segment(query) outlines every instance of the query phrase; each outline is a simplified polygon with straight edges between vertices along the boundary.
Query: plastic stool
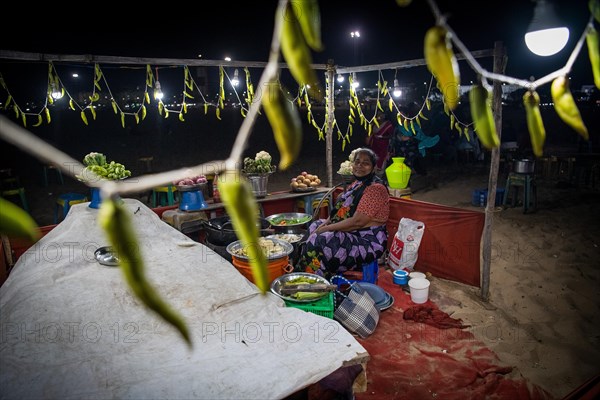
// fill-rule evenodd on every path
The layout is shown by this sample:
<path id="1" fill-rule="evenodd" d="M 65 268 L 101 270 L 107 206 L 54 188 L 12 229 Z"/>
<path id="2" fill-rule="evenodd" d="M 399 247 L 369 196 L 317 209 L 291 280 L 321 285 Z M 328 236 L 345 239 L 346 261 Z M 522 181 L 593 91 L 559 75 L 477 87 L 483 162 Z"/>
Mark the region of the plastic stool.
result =
<path id="1" fill-rule="evenodd" d="M 531 208 L 535 209 L 537 205 L 537 196 L 536 183 L 533 174 L 526 174 L 510 173 L 507 179 L 506 187 L 504 192 L 503 201 L 503 206 L 507 205 L 510 192 L 514 189 L 514 193 L 511 198 L 511 206 L 515 208 L 518 195 L 519 188 L 523 186 L 523 209 L 524 207 L 523 213 L 527 213 Z"/>
<path id="2" fill-rule="evenodd" d="M 175 205 L 175 200 L 177 189 L 174 185 L 165 186 L 155 187 L 152 190 L 152 208 L 157 207 L 157 199 L 160 206 L 170 205 Z M 164 204 L 164 197 L 162 194 L 166 195 L 167 204 Z"/>
<path id="3" fill-rule="evenodd" d="M 144 173 L 148 173 L 152 172 L 152 166 L 153 156 L 148 156 L 144 157 L 141 157 L 138 159 L 138 163 L 143 164 L 144 164 L 145 168 Z"/>
<path id="4" fill-rule="evenodd" d="M 23 187 L 19 188 L 3 190 L 2 189 L 1 196 L 4 197 L 19 195 L 22 205 L 22 207 L 25 211 L 29 212 L 29 210 L 25 195 L 25 191 Z"/>
<path id="5" fill-rule="evenodd" d="M 55 171 L 57 179 L 58 182 L 62 185 L 64 185 L 64 181 L 63 178 L 62 173 L 59 169 L 52 165 L 45 165 L 43 168 L 43 177 L 44 187 L 48 187 L 48 170 Z"/>
<path id="6" fill-rule="evenodd" d="M 352 283 L 357 282 L 366 282 L 376 284 L 378 279 L 379 269 L 378 261 L 374 259 L 371 263 L 362 265 L 362 279 L 352 279 L 347 277 L 343 277 L 347 280 Z M 335 284 L 340 285 L 340 283 L 332 282 Z"/>
<path id="7" fill-rule="evenodd" d="M 312 215 L 315 207 L 317 207 L 319 203 L 324 196 L 324 194 L 320 193 L 319 194 L 315 194 L 303 196 L 302 199 L 297 201 L 297 208 L 304 209 L 304 212 Z M 327 197 L 321 204 L 321 207 L 329 207 L 329 200 Z M 328 215 L 329 213 L 329 208 L 328 209 Z"/>
<path id="8" fill-rule="evenodd" d="M 86 196 L 82 194 L 76 193 L 67 193 L 59 195 L 59 196 L 56 202 L 54 216 L 54 223 L 57 224 L 58 222 L 58 212 L 61 208 L 63 211 L 61 220 L 65 218 L 69 210 L 72 205 L 89 201 Z"/>

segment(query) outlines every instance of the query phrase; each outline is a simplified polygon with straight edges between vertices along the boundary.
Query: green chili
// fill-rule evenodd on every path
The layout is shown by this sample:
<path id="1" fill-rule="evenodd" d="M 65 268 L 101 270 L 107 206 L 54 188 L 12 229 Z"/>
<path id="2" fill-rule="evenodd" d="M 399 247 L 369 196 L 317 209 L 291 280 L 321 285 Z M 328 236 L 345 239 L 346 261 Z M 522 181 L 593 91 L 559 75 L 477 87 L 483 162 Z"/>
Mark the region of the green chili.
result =
<path id="1" fill-rule="evenodd" d="M 127 209 L 116 199 L 110 198 L 102 201 L 98 219 L 101 226 L 106 232 L 111 245 L 118 250 L 120 267 L 129 286 L 135 295 L 149 308 L 178 330 L 186 342 L 191 346 L 191 339 L 188 329 L 181 317 L 164 302 L 147 280 L 145 276 L 143 259 L 139 251 L 139 244 Z"/>

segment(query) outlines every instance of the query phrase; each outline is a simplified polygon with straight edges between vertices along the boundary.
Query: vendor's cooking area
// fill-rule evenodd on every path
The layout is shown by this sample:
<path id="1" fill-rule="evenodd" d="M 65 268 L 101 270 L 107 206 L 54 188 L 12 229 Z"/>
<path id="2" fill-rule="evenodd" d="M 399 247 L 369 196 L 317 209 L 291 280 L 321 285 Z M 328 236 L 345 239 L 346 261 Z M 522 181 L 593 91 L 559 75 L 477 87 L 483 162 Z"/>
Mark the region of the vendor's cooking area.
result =
<path id="1" fill-rule="evenodd" d="M 432 226 L 428 226 L 428 222 L 435 213 L 452 214 L 452 209 L 436 210 L 432 215 L 418 202 L 397 198 L 391 198 L 391 213 L 388 222 L 388 252 L 378 260 L 359 265 L 340 275 L 324 277 L 300 266 L 299 260 L 309 236 L 309 227 L 314 221 L 329 217 L 330 206 L 343 191 L 341 187 L 327 188 L 319 187 L 316 179 L 309 175 L 300 175 L 291 182 L 289 191 L 262 194 L 257 197 L 260 213 L 256 218 L 256 228 L 260 234 L 259 245 L 266 258 L 270 293 L 281 299 L 286 307 L 292 307 L 330 319 L 334 319 L 355 336 L 366 338 L 374 333 L 381 315 L 400 300 L 418 307 L 430 304 L 429 299 L 434 290 L 431 285 L 434 276 L 453 278 L 468 284 L 479 285 L 478 260 L 468 255 L 474 253 L 465 249 L 460 261 L 461 269 L 449 268 L 445 264 L 459 261 L 446 257 L 432 256 L 432 246 L 437 246 L 444 253 L 444 246 L 433 243 L 443 237 L 459 244 L 472 242 L 467 238 L 457 238 L 457 229 L 445 233 L 445 224 L 440 224 L 437 216 Z M 213 190 L 207 192 L 202 185 L 192 182 L 182 182 L 182 193 L 200 191 L 200 196 L 180 198 L 184 205 L 154 209 L 162 220 L 206 247 L 206 251 L 217 254 L 228 262 L 249 281 L 255 283 L 248 249 L 236 234 L 231 219 L 220 200 L 218 193 L 218 182 L 212 184 Z M 458 232 L 480 232 L 483 220 L 478 212 L 476 218 L 465 223 L 478 225 Z M 434 234 L 427 235 L 428 229 L 433 229 Z M 309 182 L 300 188 L 299 182 Z"/>

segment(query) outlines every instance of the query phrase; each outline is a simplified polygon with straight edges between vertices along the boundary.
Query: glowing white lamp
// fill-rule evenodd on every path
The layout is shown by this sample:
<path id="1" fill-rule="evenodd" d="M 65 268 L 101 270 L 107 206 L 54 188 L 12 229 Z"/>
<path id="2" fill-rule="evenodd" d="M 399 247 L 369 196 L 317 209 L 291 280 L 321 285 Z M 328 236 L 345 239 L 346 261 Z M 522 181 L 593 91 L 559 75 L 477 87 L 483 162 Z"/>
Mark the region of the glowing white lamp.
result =
<path id="1" fill-rule="evenodd" d="M 238 71 L 239 70 L 235 69 L 233 79 L 231 80 L 231 84 L 235 87 L 237 87 L 239 84 L 239 80 Z"/>
<path id="2" fill-rule="evenodd" d="M 162 92 L 160 83 L 158 80 L 155 82 L 155 86 L 154 97 L 156 100 L 162 100 L 162 99 L 164 96 L 163 92 Z"/>
<path id="3" fill-rule="evenodd" d="M 567 43 L 569 38 L 569 29 L 563 26 L 558 20 L 554 12 L 552 5 L 545 0 L 537 0 L 537 4 L 535 9 L 533 18 L 529 26 L 528 31 L 525 35 L 525 42 L 528 48 L 535 54 L 541 56 L 550 56 L 555 54 L 562 50 Z"/>
<path id="4" fill-rule="evenodd" d="M 344 81 L 344 76 L 342 74 L 338 74 L 337 79 L 338 82 L 340 83 Z"/>
<path id="5" fill-rule="evenodd" d="M 53 83 L 51 85 L 51 97 L 56 100 L 57 100 L 63 97 L 63 93 L 62 91 L 57 84 Z"/>
<path id="6" fill-rule="evenodd" d="M 392 93 L 393 97 L 398 98 L 402 95 L 402 92 L 399 86 L 398 81 L 397 79 L 394 79 L 394 88 Z"/>

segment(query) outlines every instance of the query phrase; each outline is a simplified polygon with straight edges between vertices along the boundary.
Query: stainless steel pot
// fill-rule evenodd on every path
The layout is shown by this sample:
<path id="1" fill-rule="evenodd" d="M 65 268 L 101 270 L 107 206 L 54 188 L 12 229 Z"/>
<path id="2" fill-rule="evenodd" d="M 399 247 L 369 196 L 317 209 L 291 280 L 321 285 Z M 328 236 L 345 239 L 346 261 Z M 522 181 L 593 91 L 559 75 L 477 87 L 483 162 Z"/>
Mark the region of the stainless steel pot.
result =
<path id="1" fill-rule="evenodd" d="M 535 161 L 533 160 L 527 159 L 523 159 L 521 160 L 515 160 L 513 166 L 513 170 L 515 173 L 526 174 L 530 174 L 534 173 Z"/>

